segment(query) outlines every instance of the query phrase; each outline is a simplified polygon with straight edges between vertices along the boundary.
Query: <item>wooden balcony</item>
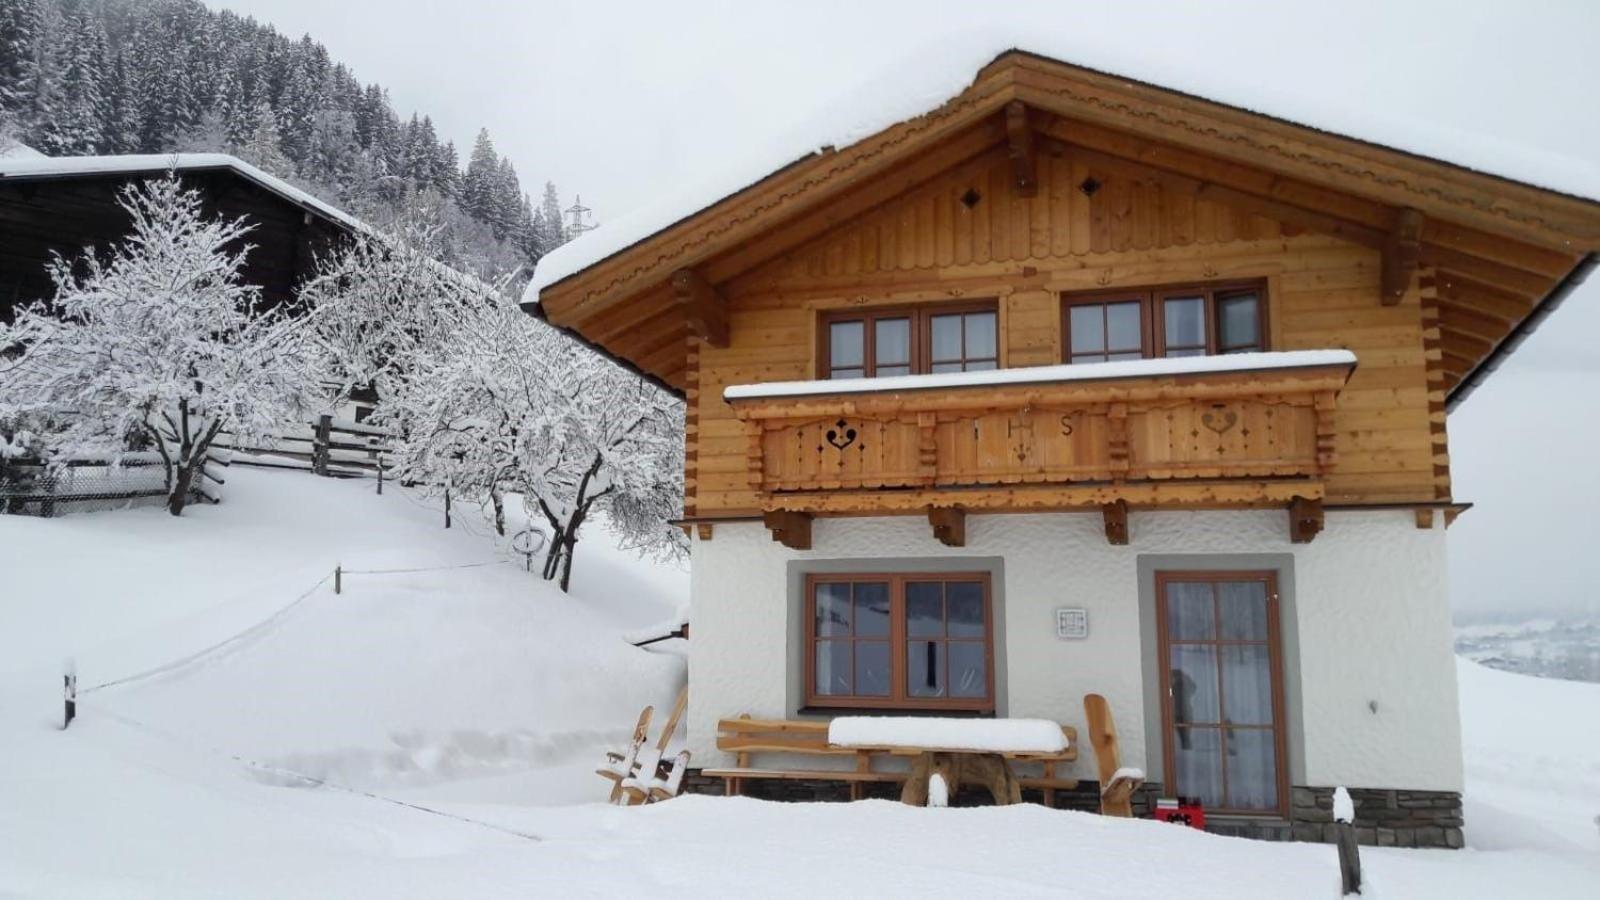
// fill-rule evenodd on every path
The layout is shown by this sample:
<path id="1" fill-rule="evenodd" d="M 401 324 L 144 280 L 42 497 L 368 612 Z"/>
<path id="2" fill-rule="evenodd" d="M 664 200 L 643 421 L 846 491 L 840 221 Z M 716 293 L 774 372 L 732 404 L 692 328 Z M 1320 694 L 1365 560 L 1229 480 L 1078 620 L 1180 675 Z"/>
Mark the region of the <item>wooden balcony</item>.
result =
<path id="1" fill-rule="evenodd" d="M 1286 502 L 1293 498 L 1321 499 L 1321 478 L 1335 465 L 1332 411 L 1356 361 L 1347 351 L 1301 351 L 1186 360 L 1155 360 L 869 380 L 799 382 L 731 387 L 724 394 L 748 430 L 747 477 L 768 510 L 839 513 L 906 510 L 942 506 L 977 508 L 1149 503 L 1183 494 L 1219 505 Z M 1018 489 L 1029 487 L 1077 488 L 1074 492 Z"/>

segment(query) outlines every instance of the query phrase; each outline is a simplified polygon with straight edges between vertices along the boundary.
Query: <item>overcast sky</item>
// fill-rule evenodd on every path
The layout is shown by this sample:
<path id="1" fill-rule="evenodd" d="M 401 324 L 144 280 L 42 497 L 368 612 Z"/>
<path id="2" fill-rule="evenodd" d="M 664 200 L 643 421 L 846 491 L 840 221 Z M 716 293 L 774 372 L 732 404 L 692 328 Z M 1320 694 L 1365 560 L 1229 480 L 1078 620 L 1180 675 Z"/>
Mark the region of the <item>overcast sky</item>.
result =
<path id="1" fill-rule="evenodd" d="M 210 0 L 269 23 L 291 36 L 309 33 L 362 79 L 386 85 L 398 112 L 425 112 L 466 156 L 479 126 L 488 128 L 531 192 L 552 179 L 567 200 L 577 191 L 602 220 L 617 217 L 684 182 L 702 181 L 748 146 L 825 115 L 840 98 L 886 88 L 898 61 L 973 31 L 1100 68 L 1237 103 L 1256 101 L 1303 120 L 1396 121 L 1475 144 L 1474 158 L 1519 159 L 1484 147 L 1507 143 L 1600 169 L 1600 122 L 1592 92 L 1600 81 L 1600 4 L 1591 0 L 1418 3 L 1372 1 L 1160 4 L 1139 2 L 865 2 L 511 2 L 495 0 Z M 1592 511 L 1600 508 L 1600 477 L 1593 457 L 1600 446 L 1600 348 L 1600 282 L 1579 290 L 1515 357 L 1449 419 L 1456 498 L 1479 504 L 1450 530 L 1452 594 L 1460 617 L 1573 611 L 1600 618 L 1600 553 Z"/>

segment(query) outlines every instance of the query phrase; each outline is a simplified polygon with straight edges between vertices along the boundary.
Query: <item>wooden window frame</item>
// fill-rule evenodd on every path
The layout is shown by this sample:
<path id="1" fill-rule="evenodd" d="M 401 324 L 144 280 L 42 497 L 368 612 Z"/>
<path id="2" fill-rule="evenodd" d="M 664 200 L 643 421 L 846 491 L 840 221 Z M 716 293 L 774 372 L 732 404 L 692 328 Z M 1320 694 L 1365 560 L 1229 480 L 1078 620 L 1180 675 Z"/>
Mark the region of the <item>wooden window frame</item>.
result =
<path id="1" fill-rule="evenodd" d="M 961 572 L 927 572 L 809 573 L 805 577 L 802 626 L 804 630 L 803 645 L 804 708 L 808 710 L 836 709 L 923 712 L 957 712 L 991 716 L 996 708 L 994 611 L 991 575 L 985 571 Z M 983 591 L 986 696 L 982 698 L 950 697 L 927 698 L 911 696 L 906 686 L 907 635 L 905 583 L 924 581 L 980 583 Z M 888 582 L 889 588 L 890 693 L 886 696 L 866 696 L 819 694 L 816 690 L 816 585 L 827 583 L 847 583 L 869 581 Z M 948 694 L 948 655 L 946 661 L 946 689 Z"/>
<path id="2" fill-rule="evenodd" d="M 987 312 L 995 315 L 995 369 L 1002 367 L 1001 350 L 1004 338 L 1001 329 L 998 300 L 987 299 L 949 304 L 897 306 L 881 308 L 850 308 L 825 311 L 821 314 L 818 331 L 817 376 L 819 380 L 830 380 L 834 368 L 831 364 L 831 326 L 837 322 L 864 321 L 863 377 L 877 377 L 875 321 L 883 319 L 910 319 L 910 374 L 930 374 L 932 362 L 932 318 L 941 315 Z M 974 360 L 986 360 L 991 357 L 966 357 L 964 328 L 962 363 Z"/>
<path id="3" fill-rule="evenodd" d="M 1219 301 L 1241 294 L 1253 293 L 1257 299 L 1257 324 L 1258 338 L 1255 349 L 1261 351 L 1270 349 L 1268 284 L 1265 279 L 1167 285 L 1062 294 L 1062 361 L 1073 364 L 1071 313 L 1072 307 L 1138 301 L 1141 306 L 1141 354 L 1143 358 L 1165 358 L 1167 350 L 1163 302 L 1168 299 L 1200 296 L 1203 302 L 1206 330 L 1204 356 L 1221 355 L 1225 352 L 1250 352 L 1245 344 L 1224 348 L 1220 346 Z M 1078 356 L 1108 355 L 1104 352 Z"/>
<path id="4" fill-rule="evenodd" d="M 1281 633 L 1281 597 L 1278 590 L 1277 572 L 1272 570 L 1193 571 L 1181 570 L 1163 570 L 1155 573 L 1155 594 L 1159 664 L 1160 727 L 1165 777 L 1164 790 L 1170 797 L 1177 791 L 1173 739 L 1171 676 L 1171 641 L 1168 628 L 1167 585 L 1173 582 L 1259 582 L 1265 585 L 1267 593 L 1268 635 L 1267 639 L 1274 724 L 1275 771 L 1278 805 L 1272 809 L 1211 808 L 1208 812 L 1229 816 L 1287 818 L 1289 806 L 1289 764 Z M 1178 644 L 1208 644 L 1219 648 L 1231 644 L 1261 644 L 1253 640 L 1226 640 L 1219 637 L 1213 640 L 1179 640 Z M 1261 730 L 1261 726 L 1219 726 L 1224 751 L 1229 729 Z M 1217 690 L 1219 715 L 1226 703 L 1219 671 Z M 1223 794 L 1227 796 L 1227 775 L 1225 764 L 1221 772 Z M 1220 613 L 1214 611 L 1215 621 L 1220 621 Z M 1214 590 L 1214 602 L 1220 602 Z"/>

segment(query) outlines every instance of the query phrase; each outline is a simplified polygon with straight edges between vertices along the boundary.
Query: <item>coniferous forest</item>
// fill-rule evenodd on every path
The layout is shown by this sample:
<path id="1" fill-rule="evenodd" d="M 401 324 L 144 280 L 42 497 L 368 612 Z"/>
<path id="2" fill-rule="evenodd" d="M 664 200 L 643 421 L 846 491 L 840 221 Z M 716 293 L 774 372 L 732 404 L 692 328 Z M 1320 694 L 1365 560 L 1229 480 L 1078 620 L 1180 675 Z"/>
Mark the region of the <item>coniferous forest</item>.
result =
<path id="1" fill-rule="evenodd" d="M 9 136 L 50 156 L 217 151 L 231 153 L 379 226 L 421 209 L 440 226 L 441 261 L 490 279 L 528 271 L 539 256 L 563 242 L 569 234 L 555 186 L 547 183 L 537 205 L 526 193 L 511 161 L 497 152 L 486 129 L 480 131 L 466 159 L 452 141 L 441 140 L 430 117 L 416 113 L 401 117 L 381 84 L 364 84 L 308 35 L 294 40 L 251 18 L 206 8 L 197 0 L 0 0 L 0 144 Z"/>

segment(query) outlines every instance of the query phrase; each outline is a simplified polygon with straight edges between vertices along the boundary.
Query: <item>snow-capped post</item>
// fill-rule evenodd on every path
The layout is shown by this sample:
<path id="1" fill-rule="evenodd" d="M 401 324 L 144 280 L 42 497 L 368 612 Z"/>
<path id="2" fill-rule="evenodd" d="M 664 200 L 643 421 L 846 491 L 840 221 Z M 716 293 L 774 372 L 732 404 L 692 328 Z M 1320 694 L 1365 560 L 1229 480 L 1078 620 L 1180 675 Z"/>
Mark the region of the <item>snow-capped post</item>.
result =
<path id="1" fill-rule="evenodd" d="M 1335 789 L 1333 797 L 1333 815 L 1342 884 L 1342 896 L 1361 894 L 1361 872 L 1357 840 L 1353 823 L 1354 817 L 1354 804 L 1346 788 L 1341 786 Z"/>
<path id="2" fill-rule="evenodd" d="M 338 595 L 342 593 L 342 565 L 336 565 L 334 576 L 334 582 L 335 594 Z"/>
<path id="3" fill-rule="evenodd" d="M 444 495 L 444 527 L 447 529 L 451 528 L 451 494 L 447 489 Z"/>
<path id="4" fill-rule="evenodd" d="M 64 713 L 63 730 L 69 727 L 76 715 L 77 679 L 74 661 L 68 660 L 63 678 L 64 688 Z"/>
<path id="5" fill-rule="evenodd" d="M 328 476 L 331 438 L 332 418 L 330 414 L 322 414 L 319 418 L 314 435 L 312 468 L 313 474 L 320 476 Z"/>

